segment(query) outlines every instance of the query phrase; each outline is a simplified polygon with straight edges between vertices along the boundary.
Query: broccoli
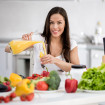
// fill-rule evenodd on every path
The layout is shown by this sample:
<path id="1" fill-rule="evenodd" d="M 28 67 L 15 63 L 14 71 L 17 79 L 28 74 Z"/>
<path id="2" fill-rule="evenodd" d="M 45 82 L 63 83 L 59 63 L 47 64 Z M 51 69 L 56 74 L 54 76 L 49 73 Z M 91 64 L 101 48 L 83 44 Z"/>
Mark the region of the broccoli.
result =
<path id="1" fill-rule="evenodd" d="M 46 82 L 49 86 L 49 90 L 57 90 L 60 84 L 61 79 L 60 78 L 59 73 L 58 75 L 57 71 L 53 71 L 55 70 L 51 71 L 49 77 L 51 77 L 46 79 Z"/>

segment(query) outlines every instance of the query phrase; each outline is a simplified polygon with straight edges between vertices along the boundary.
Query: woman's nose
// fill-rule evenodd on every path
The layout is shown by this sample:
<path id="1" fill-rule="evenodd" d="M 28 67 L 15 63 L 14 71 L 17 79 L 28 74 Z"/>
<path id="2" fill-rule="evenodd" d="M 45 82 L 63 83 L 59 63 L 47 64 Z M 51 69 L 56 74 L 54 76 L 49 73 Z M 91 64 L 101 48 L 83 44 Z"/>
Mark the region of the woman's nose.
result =
<path id="1" fill-rule="evenodd" d="M 58 26 L 59 25 L 55 24 L 54 23 L 53 28 L 58 28 Z"/>

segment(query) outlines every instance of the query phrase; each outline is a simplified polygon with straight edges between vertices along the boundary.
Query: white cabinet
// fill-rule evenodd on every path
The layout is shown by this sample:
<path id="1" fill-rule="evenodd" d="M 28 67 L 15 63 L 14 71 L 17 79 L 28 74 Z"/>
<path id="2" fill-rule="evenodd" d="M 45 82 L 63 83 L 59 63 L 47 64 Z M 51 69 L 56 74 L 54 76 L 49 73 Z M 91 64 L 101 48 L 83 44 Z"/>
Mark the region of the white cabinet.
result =
<path id="1" fill-rule="evenodd" d="M 91 61 L 90 59 L 91 63 L 91 67 L 97 67 L 101 65 L 102 61 L 102 56 L 104 55 L 104 51 L 103 50 L 99 50 L 93 49 L 95 50 L 91 50 Z"/>
<path id="2" fill-rule="evenodd" d="M 9 77 L 9 76 L 13 71 L 13 65 L 12 54 L 10 53 L 6 53 L 5 50 L 5 46 L 8 44 L 4 44 L 0 43 L 0 75 Z"/>
<path id="3" fill-rule="evenodd" d="M 89 50 L 81 48 L 78 48 L 78 52 L 80 63 L 81 64 L 87 65 L 86 66 L 88 69 L 89 67 Z"/>
<path id="4" fill-rule="evenodd" d="M 91 68 L 100 66 L 102 62 L 102 57 L 104 54 L 103 46 L 101 45 L 91 45 L 79 44 L 78 47 L 78 53 L 80 61 L 80 64 L 84 64 L 88 67 L 86 68 Z"/>

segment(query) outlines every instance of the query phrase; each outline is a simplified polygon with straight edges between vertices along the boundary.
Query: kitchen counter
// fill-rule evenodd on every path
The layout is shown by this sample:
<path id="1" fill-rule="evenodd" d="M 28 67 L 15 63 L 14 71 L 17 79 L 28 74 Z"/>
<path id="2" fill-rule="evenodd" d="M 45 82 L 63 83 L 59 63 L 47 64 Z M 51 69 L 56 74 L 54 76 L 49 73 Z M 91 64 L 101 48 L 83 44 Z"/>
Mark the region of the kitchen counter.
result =
<path id="1" fill-rule="evenodd" d="M 35 92 L 35 96 L 33 100 L 29 102 L 25 101 L 25 102 L 20 101 L 19 97 L 16 98 L 12 101 L 7 104 L 9 105 L 36 105 L 34 104 L 41 105 L 55 105 L 53 104 L 58 105 L 99 105 L 96 103 L 105 102 L 105 94 L 101 93 L 88 93 L 79 91 L 79 90 L 75 93 L 66 93 L 65 90 L 63 90 L 58 92 L 54 92 L 48 93 L 50 92 L 46 93 L 48 92 L 44 93 L 41 93 Z M 8 93 L 4 94 L 3 92 L 2 94 L 0 92 L 0 96 L 3 94 L 5 95 L 4 96 Z M 4 103 L 1 103 L 1 105 L 3 104 L 4 105 Z"/>
<path id="2" fill-rule="evenodd" d="M 102 50 L 104 49 L 104 46 L 101 44 L 99 44 L 95 45 L 97 44 L 85 43 L 78 43 L 78 48 L 89 49 L 87 50 L 91 49 L 95 49 Z"/>

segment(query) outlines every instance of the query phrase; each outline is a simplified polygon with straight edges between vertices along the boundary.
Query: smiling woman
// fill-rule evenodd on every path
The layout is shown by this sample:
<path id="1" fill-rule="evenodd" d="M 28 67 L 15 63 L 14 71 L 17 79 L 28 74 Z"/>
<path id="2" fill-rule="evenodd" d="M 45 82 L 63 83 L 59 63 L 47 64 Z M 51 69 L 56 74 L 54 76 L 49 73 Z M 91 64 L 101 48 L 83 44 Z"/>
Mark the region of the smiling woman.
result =
<path id="1" fill-rule="evenodd" d="M 78 51 L 77 45 L 75 41 L 70 39 L 69 30 L 69 26 L 68 17 L 66 11 L 61 7 L 53 7 L 49 12 L 46 19 L 44 29 L 42 33 L 42 34 L 37 35 L 33 35 L 33 33 L 32 32 L 28 34 L 23 35 L 22 38 L 23 40 L 38 41 L 44 41 L 47 47 L 47 54 L 40 58 L 39 55 L 40 50 L 39 46 L 40 46 L 39 44 L 35 44 L 34 47 L 34 68 L 33 73 L 37 73 L 41 74 L 43 70 L 41 64 L 45 65 L 48 69 L 50 71 L 54 70 L 58 71 L 58 72 L 62 79 L 63 77 L 65 72 L 71 71 L 70 70 L 72 65 L 75 64 L 79 64 Z M 63 72 L 60 72 L 61 71 Z"/>

